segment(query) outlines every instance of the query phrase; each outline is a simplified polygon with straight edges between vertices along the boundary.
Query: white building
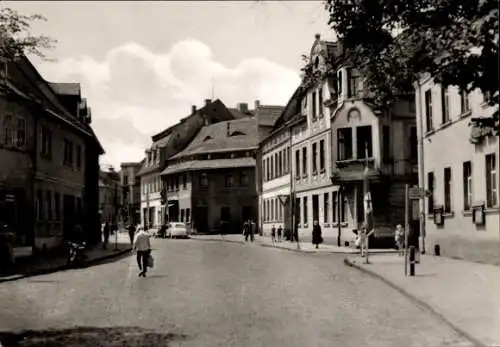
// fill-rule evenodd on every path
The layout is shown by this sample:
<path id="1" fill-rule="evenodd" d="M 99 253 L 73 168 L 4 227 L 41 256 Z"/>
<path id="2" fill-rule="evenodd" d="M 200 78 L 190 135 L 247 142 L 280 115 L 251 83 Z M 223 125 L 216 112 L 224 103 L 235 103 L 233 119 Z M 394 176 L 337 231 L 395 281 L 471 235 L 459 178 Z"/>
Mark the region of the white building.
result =
<path id="1" fill-rule="evenodd" d="M 425 208 L 426 218 L 426 245 L 429 253 L 433 252 L 438 244 L 443 255 L 487 262 L 495 261 L 500 263 L 499 167 L 499 137 L 492 134 L 492 127 L 481 130 L 474 126 L 474 118 L 490 117 L 495 109 L 487 105 L 486 100 L 478 89 L 468 95 L 455 87 L 444 88 L 434 82 L 429 75 L 420 80 L 416 87 L 417 121 L 419 135 L 422 139 L 423 149 L 423 161 L 419 161 L 420 169 L 420 184 L 433 194 L 427 200 Z"/>
<path id="2" fill-rule="evenodd" d="M 162 189 L 160 158 L 160 147 L 158 143 L 154 143 L 146 152 L 146 157 L 141 168 L 138 173 L 140 177 L 140 193 L 141 201 L 140 205 L 141 215 L 141 225 L 155 228 L 159 228 L 163 222 L 165 213 L 164 208 L 161 203 L 161 198 L 160 194 Z"/>

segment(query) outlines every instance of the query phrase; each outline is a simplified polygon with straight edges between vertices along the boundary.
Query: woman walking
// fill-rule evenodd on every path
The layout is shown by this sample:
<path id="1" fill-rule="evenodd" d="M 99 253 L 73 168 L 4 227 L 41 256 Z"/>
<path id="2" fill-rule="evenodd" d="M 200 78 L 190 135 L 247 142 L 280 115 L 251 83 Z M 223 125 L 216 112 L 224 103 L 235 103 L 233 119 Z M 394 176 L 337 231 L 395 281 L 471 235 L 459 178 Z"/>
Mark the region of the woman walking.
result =
<path id="1" fill-rule="evenodd" d="M 320 227 L 318 222 L 316 219 L 313 223 L 312 238 L 312 243 L 315 245 L 317 250 L 319 248 L 319 244 L 323 242 L 322 235 L 321 227 Z"/>

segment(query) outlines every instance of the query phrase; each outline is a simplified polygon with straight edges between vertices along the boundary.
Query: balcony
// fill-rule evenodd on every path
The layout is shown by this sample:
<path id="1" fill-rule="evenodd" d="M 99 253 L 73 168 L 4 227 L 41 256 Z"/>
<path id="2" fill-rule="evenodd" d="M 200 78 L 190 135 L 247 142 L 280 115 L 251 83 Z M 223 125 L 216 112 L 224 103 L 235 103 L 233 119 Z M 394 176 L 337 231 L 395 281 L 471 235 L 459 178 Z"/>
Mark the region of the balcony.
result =
<path id="1" fill-rule="evenodd" d="M 368 180 L 375 180 L 379 179 L 381 174 L 380 170 L 376 168 L 375 161 L 374 157 L 366 159 L 356 159 L 342 160 L 336 161 L 336 165 L 332 171 L 332 175 L 331 179 L 334 184 L 339 184 L 343 183 L 350 182 L 362 181 L 365 176 L 365 168 L 368 167 Z"/>

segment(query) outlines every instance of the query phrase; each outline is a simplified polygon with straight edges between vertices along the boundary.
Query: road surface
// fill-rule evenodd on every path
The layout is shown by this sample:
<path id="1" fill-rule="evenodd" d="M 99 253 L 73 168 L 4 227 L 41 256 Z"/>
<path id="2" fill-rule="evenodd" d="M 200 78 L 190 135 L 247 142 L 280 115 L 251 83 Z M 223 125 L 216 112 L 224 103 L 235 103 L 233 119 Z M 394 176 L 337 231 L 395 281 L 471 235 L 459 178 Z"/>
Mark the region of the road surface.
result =
<path id="1" fill-rule="evenodd" d="M 187 346 L 285 346 L 290 347 L 319 346 L 436 347 L 441 346 L 466 347 L 473 346 L 443 323 L 385 284 L 343 264 L 341 255 L 326 255 L 304 254 L 262 247 L 257 245 L 188 240 L 170 240 L 157 239 L 153 241 L 155 265 L 146 278 L 140 278 L 134 256 L 83 269 L 72 270 L 0 284 L 0 332 L 16 332 L 26 328 L 36 330 L 21 342 L 19 336 L 0 335 L 3 346 L 35 346 L 43 343 L 47 346 Z"/>

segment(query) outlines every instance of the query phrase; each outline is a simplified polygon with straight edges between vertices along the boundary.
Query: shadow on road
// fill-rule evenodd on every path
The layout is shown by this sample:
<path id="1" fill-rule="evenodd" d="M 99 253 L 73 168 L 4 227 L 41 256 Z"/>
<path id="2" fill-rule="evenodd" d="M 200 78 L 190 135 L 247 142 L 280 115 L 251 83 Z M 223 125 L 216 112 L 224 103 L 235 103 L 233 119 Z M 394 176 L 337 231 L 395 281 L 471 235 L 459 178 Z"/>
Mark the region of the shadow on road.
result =
<path id="1" fill-rule="evenodd" d="M 169 342 L 186 340 L 187 336 L 182 334 L 162 333 L 152 330 L 135 327 L 108 327 L 104 328 L 92 327 L 78 327 L 69 329 L 61 330 L 25 331 L 17 333 L 0 332 L 0 338 L 1 346 L 6 347 L 32 347 L 36 346 L 55 347 L 81 347 L 85 346 L 102 347 L 116 347 L 120 346 L 129 347 L 150 347 L 169 346 Z"/>

